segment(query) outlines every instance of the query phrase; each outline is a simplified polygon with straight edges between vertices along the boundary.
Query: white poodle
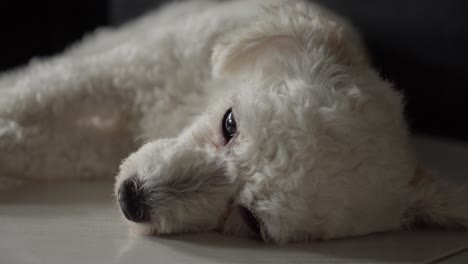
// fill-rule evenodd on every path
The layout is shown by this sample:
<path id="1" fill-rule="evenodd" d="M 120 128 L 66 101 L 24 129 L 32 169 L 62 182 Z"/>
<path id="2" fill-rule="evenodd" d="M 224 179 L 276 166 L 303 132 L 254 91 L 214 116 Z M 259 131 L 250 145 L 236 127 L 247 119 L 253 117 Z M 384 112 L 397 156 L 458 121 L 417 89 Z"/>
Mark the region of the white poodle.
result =
<path id="1" fill-rule="evenodd" d="M 227 2 L 195 1 L 173 4 L 114 31 L 102 30 L 59 56 L 34 62 L 25 68 L 4 74 L 0 80 L 0 174 L 5 179 L 95 178 L 114 174 L 121 159 L 137 148 L 135 138 L 142 136 L 149 141 L 122 162 L 115 184 L 115 192 L 123 214 L 140 232 L 158 234 L 220 230 L 227 233 L 249 236 L 259 235 L 262 239 L 279 243 L 360 235 L 411 226 L 418 222 L 453 227 L 468 227 L 468 207 L 463 193 L 452 186 L 436 180 L 420 169 L 413 155 L 403 114 L 403 98 L 389 83 L 381 79 L 369 64 L 359 38 L 348 22 L 324 9 L 303 1 L 240 0 Z"/>

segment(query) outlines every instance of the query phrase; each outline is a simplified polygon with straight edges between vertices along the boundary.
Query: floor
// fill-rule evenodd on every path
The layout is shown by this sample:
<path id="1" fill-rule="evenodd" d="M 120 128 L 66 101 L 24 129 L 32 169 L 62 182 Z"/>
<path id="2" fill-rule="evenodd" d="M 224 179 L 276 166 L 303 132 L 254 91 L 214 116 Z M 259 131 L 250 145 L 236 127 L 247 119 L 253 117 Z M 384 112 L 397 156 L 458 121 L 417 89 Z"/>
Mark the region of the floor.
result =
<path id="1" fill-rule="evenodd" d="M 86 183 L 31 184 L 0 191 L 0 264 L 33 263 L 61 264 L 66 263 L 168 263 L 326 263 L 468 263 L 468 244 L 468 233 L 431 230 L 383 233 L 369 236 L 303 244 L 293 244 L 281 247 L 266 244 L 256 241 L 211 234 L 184 235 L 160 237 L 135 237 L 128 234 L 125 224 L 121 220 L 112 196 L 112 183 Z M 468 146 L 426 137 L 418 137 L 415 142 L 421 157 L 426 165 L 458 182 L 468 182 Z"/>

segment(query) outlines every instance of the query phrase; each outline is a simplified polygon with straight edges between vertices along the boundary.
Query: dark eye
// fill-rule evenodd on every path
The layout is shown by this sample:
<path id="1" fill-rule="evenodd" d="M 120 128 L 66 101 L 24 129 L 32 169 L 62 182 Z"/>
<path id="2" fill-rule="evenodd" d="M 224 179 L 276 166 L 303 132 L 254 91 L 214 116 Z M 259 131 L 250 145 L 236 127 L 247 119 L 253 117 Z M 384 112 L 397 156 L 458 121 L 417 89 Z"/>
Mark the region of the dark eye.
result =
<path id="1" fill-rule="evenodd" d="M 234 116 L 231 108 L 226 111 L 222 120 L 222 130 L 223 136 L 225 140 L 225 144 L 227 144 L 237 132 L 237 124 L 234 118 Z"/>

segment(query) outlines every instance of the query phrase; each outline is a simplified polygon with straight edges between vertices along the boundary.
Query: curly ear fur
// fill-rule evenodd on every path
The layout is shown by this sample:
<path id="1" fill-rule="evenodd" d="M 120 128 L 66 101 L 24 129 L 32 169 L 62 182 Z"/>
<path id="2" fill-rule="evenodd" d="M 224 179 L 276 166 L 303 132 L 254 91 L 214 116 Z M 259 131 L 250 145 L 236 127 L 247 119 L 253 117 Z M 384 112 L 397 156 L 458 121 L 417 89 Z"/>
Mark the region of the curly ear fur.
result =
<path id="1" fill-rule="evenodd" d="M 306 60 L 310 61 L 314 52 L 327 52 L 340 64 L 358 63 L 367 61 L 364 50 L 355 31 L 350 28 L 343 29 L 344 25 L 349 25 L 349 23 L 336 23 L 343 19 L 333 16 L 321 8 L 300 2 L 291 1 L 289 5 L 284 5 L 280 8 L 273 6 L 265 7 L 266 16 L 261 20 L 256 22 L 252 27 L 235 31 L 221 39 L 214 48 L 212 57 L 213 75 L 217 77 L 259 70 L 267 74 L 284 74 L 291 70 L 287 63 L 291 64 L 295 62 L 299 64 Z"/>
<path id="2" fill-rule="evenodd" d="M 411 183 L 414 188 L 415 193 L 413 201 L 410 206 L 403 215 L 402 223 L 404 227 L 410 228 L 417 225 L 441 227 L 450 229 L 455 228 L 468 229 L 468 196 L 463 188 L 447 182 L 435 178 L 427 172 L 419 168 L 416 173 L 415 177 Z"/>

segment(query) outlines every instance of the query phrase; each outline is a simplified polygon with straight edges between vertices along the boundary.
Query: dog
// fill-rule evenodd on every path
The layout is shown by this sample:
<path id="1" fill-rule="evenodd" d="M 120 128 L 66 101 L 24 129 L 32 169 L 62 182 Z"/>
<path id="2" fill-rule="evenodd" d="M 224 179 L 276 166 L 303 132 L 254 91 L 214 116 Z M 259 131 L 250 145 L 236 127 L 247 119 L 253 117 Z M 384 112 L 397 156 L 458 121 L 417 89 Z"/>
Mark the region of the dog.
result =
<path id="1" fill-rule="evenodd" d="M 136 233 L 155 235 L 192 232 L 218 231 L 233 235 L 259 238 L 279 244 L 290 242 L 347 237 L 411 227 L 419 223 L 448 227 L 468 228 L 468 208 L 463 190 L 433 177 L 419 166 L 414 156 L 404 115 L 404 96 L 373 69 L 358 33 L 347 20 L 324 8 L 301 0 L 241 0 L 221 2 L 202 0 L 170 4 L 116 30 L 102 29 L 57 57 L 33 61 L 28 67 L 4 74 L 0 80 L 0 152 L 0 169 L 3 175 L 27 178 L 53 180 L 66 177 L 84 179 L 113 174 L 121 159 L 132 152 L 121 164 L 115 182 L 115 196 L 123 216 Z M 146 140 L 143 144 L 134 141 L 139 135 Z"/>

